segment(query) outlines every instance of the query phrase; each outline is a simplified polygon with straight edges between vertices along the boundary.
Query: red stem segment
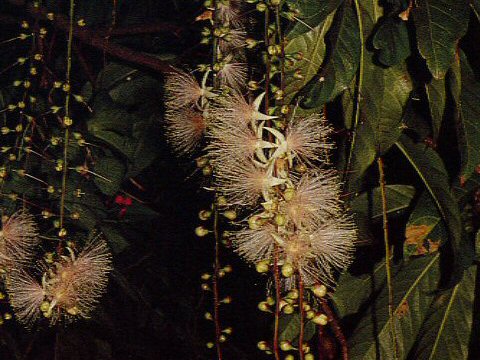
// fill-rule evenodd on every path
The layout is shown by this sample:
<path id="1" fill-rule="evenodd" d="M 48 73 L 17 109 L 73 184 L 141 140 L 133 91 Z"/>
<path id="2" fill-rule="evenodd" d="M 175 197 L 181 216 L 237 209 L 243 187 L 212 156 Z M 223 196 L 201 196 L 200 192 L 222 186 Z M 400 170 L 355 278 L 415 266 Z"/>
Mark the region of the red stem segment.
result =
<path id="1" fill-rule="evenodd" d="M 335 336 L 341 347 L 342 355 L 342 360 L 349 360 L 348 351 L 348 347 L 346 339 L 342 331 L 339 323 L 334 313 L 328 305 L 326 300 L 322 300 L 321 303 L 322 309 L 325 313 L 329 319 L 332 330 Z"/>
<path id="2" fill-rule="evenodd" d="M 300 360 L 304 360 L 304 352 L 303 345 L 304 341 L 305 323 L 304 297 L 304 287 L 303 280 L 300 274 L 298 274 L 298 281 L 299 299 L 299 303 L 298 303 L 300 315 L 300 331 L 299 335 L 298 346 L 299 356 Z"/>

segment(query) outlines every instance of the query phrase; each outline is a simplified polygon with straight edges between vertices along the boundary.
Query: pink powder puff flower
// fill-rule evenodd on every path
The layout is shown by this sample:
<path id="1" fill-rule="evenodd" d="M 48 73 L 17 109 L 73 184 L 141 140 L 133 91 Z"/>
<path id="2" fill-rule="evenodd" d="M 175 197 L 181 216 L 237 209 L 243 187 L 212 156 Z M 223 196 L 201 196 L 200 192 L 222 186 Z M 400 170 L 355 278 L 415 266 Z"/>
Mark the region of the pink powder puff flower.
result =
<path id="1" fill-rule="evenodd" d="M 340 184 L 334 171 L 320 169 L 315 172 L 304 174 L 299 181 L 295 184 L 295 188 L 289 192 L 289 198 L 282 205 L 286 214 L 298 228 L 311 228 L 315 226 L 337 216 L 342 212 L 342 202 L 340 198 Z"/>
<path id="2" fill-rule="evenodd" d="M 182 108 L 178 109 L 168 109 L 165 116 L 166 124 L 166 134 L 167 140 L 175 152 L 180 155 L 185 155 L 193 153 L 203 138 L 206 128 L 206 123 L 205 118 L 201 112 L 191 108 Z"/>
<path id="3" fill-rule="evenodd" d="M 44 290 L 40 282 L 38 281 L 24 270 L 16 270 L 9 273 L 6 280 L 6 285 L 9 296 L 10 303 L 14 311 L 16 318 L 27 327 L 31 327 L 36 320 L 40 317 L 41 313 L 40 308 L 44 300 L 45 294 Z"/>
<path id="4" fill-rule="evenodd" d="M 214 124 L 218 127 L 224 126 L 245 127 L 249 124 L 253 124 L 255 129 L 257 120 L 258 121 L 268 120 L 278 118 L 275 116 L 271 116 L 260 113 L 259 108 L 264 97 L 264 93 L 258 96 L 253 103 L 248 103 L 241 94 L 237 92 L 233 92 L 232 94 L 220 97 L 214 102 L 209 110 L 209 117 Z"/>
<path id="5" fill-rule="evenodd" d="M 257 166 L 252 161 L 236 159 L 231 159 L 233 160 L 223 164 L 217 164 L 215 175 L 215 183 L 218 189 L 227 199 L 231 205 L 237 205 L 254 206 L 263 194 L 264 199 L 268 200 L 269 196 L 269 192 L 272 187 L 283 184 L 286 180 L 274 177 L 269 169 L 265 169 Z"/>
<path id="6" fill-rule="evenodd" d="M 208 72 L 205 73 L 204 78 L 202 82 L 202 86 L 198 83 L 196 79 L 192 74 L 184 72 L 180 70 L 176 70 L 167 74 L 164 87 L 165 88 L 166 104 L 169 109 L 175 110 L 195 104 L 203 97 L 215 96 L 205 87 L 206 79 L 208 76 Z"/>
<path id="7" fill-rule="evenodd" d="M 232 60 L 228 58 L 217 75 L 219 80 L 222 85 L 229 87 L 236 90 L 243 88 L 246 82 L 247 76 L 247 67 L 245 63 L 237 62 L 229 62 Z"/>
<path id="8" fill-rule="evenodd" d="M 329 285 L 333 285 L 335 282 L 334 276 L 336 272 L 345 270 L 351 263 L 355 249 L 355 245 L 357 237 L 357 231 L 353 219 L 346 215 L 342 215 L 337 218 L 332 218 L 328 221 L 323 223 L 313 230 L 308 232 L 300 232 L 287 238 L 281 246 L 283 259 L 285 263 L 290 263 L 301 278 L 305 285 L 309 286 L 318 283 Z"/>
<path id="9" fill-rule="evenodd" d="M 38 236 L 38 228 L 33 216 L 24 210 L 20 210 L 12 215 L 2 224 L 2 228 L 0 232 L 0 266 L 7 269 L 19 265 L 27 263 L 33 255 L 40 240 Z"/>
<path id="10" fill-rule="evenodd" d="M 246 228 L 238 231 L 233 234 L 232 243 L 236 252 L 248 262 L 255 264 L 261 261 L 268 260 L 272 258 L 275 245 L 275 237 L 271 234 L 275 234 L 275 226 L 267 224 L 257 229 Z"/>
<path id="11" fill-rule="evenodd" d="M 291 165 L 294 157 L 309 163 L 312 161 L 319 161 L 328 162 L 329 156 L 329 150 L 334 149 L 334 143 L 330 141 L 329 137 L 332 133 L 332 129 L 326 122 L 324 118 L 316 114 L 300 118 L 296 118 L 289 124 L 285 135 L 274 129 L 266 128 L 266 130 L 270 132 L 276 137 L 280 145 L 273 156 L 275 158 L 287 155 Z"/>

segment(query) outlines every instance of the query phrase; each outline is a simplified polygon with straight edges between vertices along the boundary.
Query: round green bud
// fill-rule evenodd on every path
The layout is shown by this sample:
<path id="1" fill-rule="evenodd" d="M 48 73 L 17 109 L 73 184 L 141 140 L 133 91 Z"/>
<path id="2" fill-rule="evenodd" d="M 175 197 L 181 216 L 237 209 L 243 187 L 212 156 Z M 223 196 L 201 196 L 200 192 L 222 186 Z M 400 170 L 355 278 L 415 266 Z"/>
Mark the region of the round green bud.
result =
<path id="1" fill-rule="evenodd" d="M 212 174 L 213 170 L 213 168 L 209 165 L 206 166 L 202 168 L 202 172 L 204 176 L 208 176 Z"/>
<path id="2" fill-rule="evenodd" d="M 275 303 L 275 299 L 273 298 L 274 297 L 268 296 L 266 300 L 266 301 L 269 306 L 273 306 Z"/>
<path id="3" fill-rule="evenodd" d="M 263 301 L 259 303 L 258 304 L 257 306 L 260 311 L 266 312 L 270 312 L 270 308 L 267 302 Z"/>
<path id="4" fill-rule="evenodd" d="M 195 228 L 195 234 L 199 237 L 203 237 L 209 234 L 209 230 L 205 229 L 203 226 L 199 226 Z"/>
<path id="5" fill-rule="evenodd" d="M 212 342 L 208 342 L 207 344 L 206 342 L 206 346 L 208 349 L 212 349 L 214 347 L 214 343 Z"/>
<path id="6" fill-rule="evenodd" d="M 286 304 L 282 309 L 283 313 L 289 315 L 287 314 L 292 314 L 294 311 L 294 307 L 290 304 Z"/>
<path id="7" fill-rule="evenodd" d="M 213 317 L 211 313 L 210 312 L 206 312 L 204 315 L 204 318 L 207 320 L 213 320 Z"/>
<path id="8" fill-rule="evenodd" d="M 262 12 L 266 11 L 267 7 L 266 3 L 260 2 L 256 5 L 256 9 L 260 12 Z"/>
<path id="9" fill-rule="evenodd" d="M 267 260 L 262 260 L 256 264 L 256 271 L 259 273 L 265 273 L 269 271 L 269 261 Z"/>
<path id="10" fill-rule="evenodd" d="M 292 276 L 294 273 L 294 269 L 292 264 L 288 263 L 287 263 L 282 266 L 281 271 L 282 275 L 287 278 Z"/>
<path id="11" fill-rule="evenodd" d="M 285 360 L 295 360 L 294 356 L 291 354 L 287 355 L 284 359 Z"/>
<path id="12" fill-rule="evenodd" d="M 293 349 L 293 348 L 292 344 L 288 341 L 281 341 L 280 344 L 280 349 L 283 351 L 289 351 Z"/>
<path id="13" fill-rule="evenodd" d="M 261 341 L 257 343 L 257 348 L 262 351 L 265 351 L 269 349 L 269 347 L 266 341 Z"/>
<path id="14" fill-rule="evenodd" d="M 212 211 L 208 210 L 201 210 L 198 215 L 199 219 L 204 221 L 208 220 L 211 216 L 212 215 Z"/>
<path id="15" fill-rule="evenodd" d="M 274 220 L 276 225 L 280 226 L 284 226 L 286 223 L 286 219 L 285 215 L 281 214 L 276 214 Z"/>
<path id="16" fill-rule="evenodd" d="M 322 284 L 318 284 L 314 286 L 312 290 L 315 296 L 319 298 L 320 298 L 324 297 L 327 293 L 327 288 Z"/>
<path id="17" fill-rule="evenodd" d="M 237 213 L 233 210 L 227 210 L 229 211 L 225 211 L 223 214 L 227 219 L 232 221 L 236 219 L 237 217 Z"/>
<path id="18" fill-rule="evenodd" d="M 312 320 L 315 324 L 324 326 L 328 324 L 328 317 L 324 314 L 317 314 Z"/>
<path id="19" fill-rule="evenodd" d="M 223 335 L 218 336 L 220 337 L 218 338 L 220 343 L 222 343 L 226 341 L 227 339 L 227 337 L 226 336 L 222 334 Z"/>
<path id="20" fill-rule="evenodd" d="M 311 353 L 307 353 L 309 354 L 305 354 L 304 359 L 307 360 L 314 360 L 314 355 Z"/>
<path id="21" fill-rule="evenodd" d="M 294 290 L 291 290 L 287 293 L 286 298 L 291 299 L 298 299 L 299 295 L 299 293 L 297 289 L 292 289 Z"/>
<path id="22" fill-rule="evenodd" d="M 306 312 L 306 318 L 309 320 L 313 319 L 315 316 L 315 312 L 312 310 L 310 310 Z"/>

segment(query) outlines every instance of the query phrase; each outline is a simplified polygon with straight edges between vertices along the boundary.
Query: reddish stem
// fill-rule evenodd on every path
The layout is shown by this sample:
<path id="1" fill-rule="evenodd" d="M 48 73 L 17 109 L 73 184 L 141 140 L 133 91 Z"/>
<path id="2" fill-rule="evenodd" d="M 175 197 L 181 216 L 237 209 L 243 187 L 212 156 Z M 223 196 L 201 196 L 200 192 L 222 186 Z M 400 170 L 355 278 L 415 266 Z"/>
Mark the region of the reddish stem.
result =
<path id="1" fill-rule="evenodd" d="M 331 327 L 335 336 L 341 347 L 342 357 L 343 360 L 349 360 L 348 353 L 348 347 L 346 339 L 341 329 L 339 322 L 334 313 L 328 305 L 326 300 L 322 300 L 321 303 L 322 309 L 327 316 L 330 322 Z"/>
<path id="2" fill-rule="evenodd" d="M 304 340 L 305 324 L 305 320 L 304 299 L 304 287 L 303 280 L 300 274 L 298 274 L 298 282 L 299 298 L 299 302 L 298 307 L 299 305 L 300 319 L 300 331 L 299 335 L 298 346 L 299 356 L 300 360 L 304 360 L 304 351 L 303 346 Z"/>
<path id="3" fill-rule="evenodd" d="M 279 245 L 275 244 L 274 251 L 274 264 L 273 271 L 275 287 L 275 326 L 274 331 L 273 352 L 276 360 L 280 360 L 279 341 L 279 327 L 280 311 L 281 291 L 280 270 L 278 265 L 279 251 L 278 246 Z"/>

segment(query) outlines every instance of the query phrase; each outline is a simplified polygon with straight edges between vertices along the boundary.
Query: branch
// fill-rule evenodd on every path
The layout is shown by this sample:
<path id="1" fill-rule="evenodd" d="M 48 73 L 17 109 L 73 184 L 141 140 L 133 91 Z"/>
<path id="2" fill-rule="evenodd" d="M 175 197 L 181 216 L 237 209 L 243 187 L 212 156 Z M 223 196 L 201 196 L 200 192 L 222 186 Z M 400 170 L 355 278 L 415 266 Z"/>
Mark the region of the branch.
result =
<path id="1" fill-rule="evenodd" d="M 170 64 L 155 57 L 147 54 L 136 52 L 126 47 L 109 42 L 100 34 L 85 27 L 80 27 L 74 24 L 73 33 L 74 37 L 82 42 L 105 52 L 110 55 L 135 64 L 140 65 L 159 72 L 170 72 L 174 69 Z M 27 7 L 27 12 L 31 14 L 34 18 L 42 20 L 47 20 L 48 11 L 43 7 L 35 7 L 30 3 Z M 69 22 L 63 15 L 55 14 L 54 20 L 50 22 L 58 29 L 67 32 L 69 28 Z"/>

